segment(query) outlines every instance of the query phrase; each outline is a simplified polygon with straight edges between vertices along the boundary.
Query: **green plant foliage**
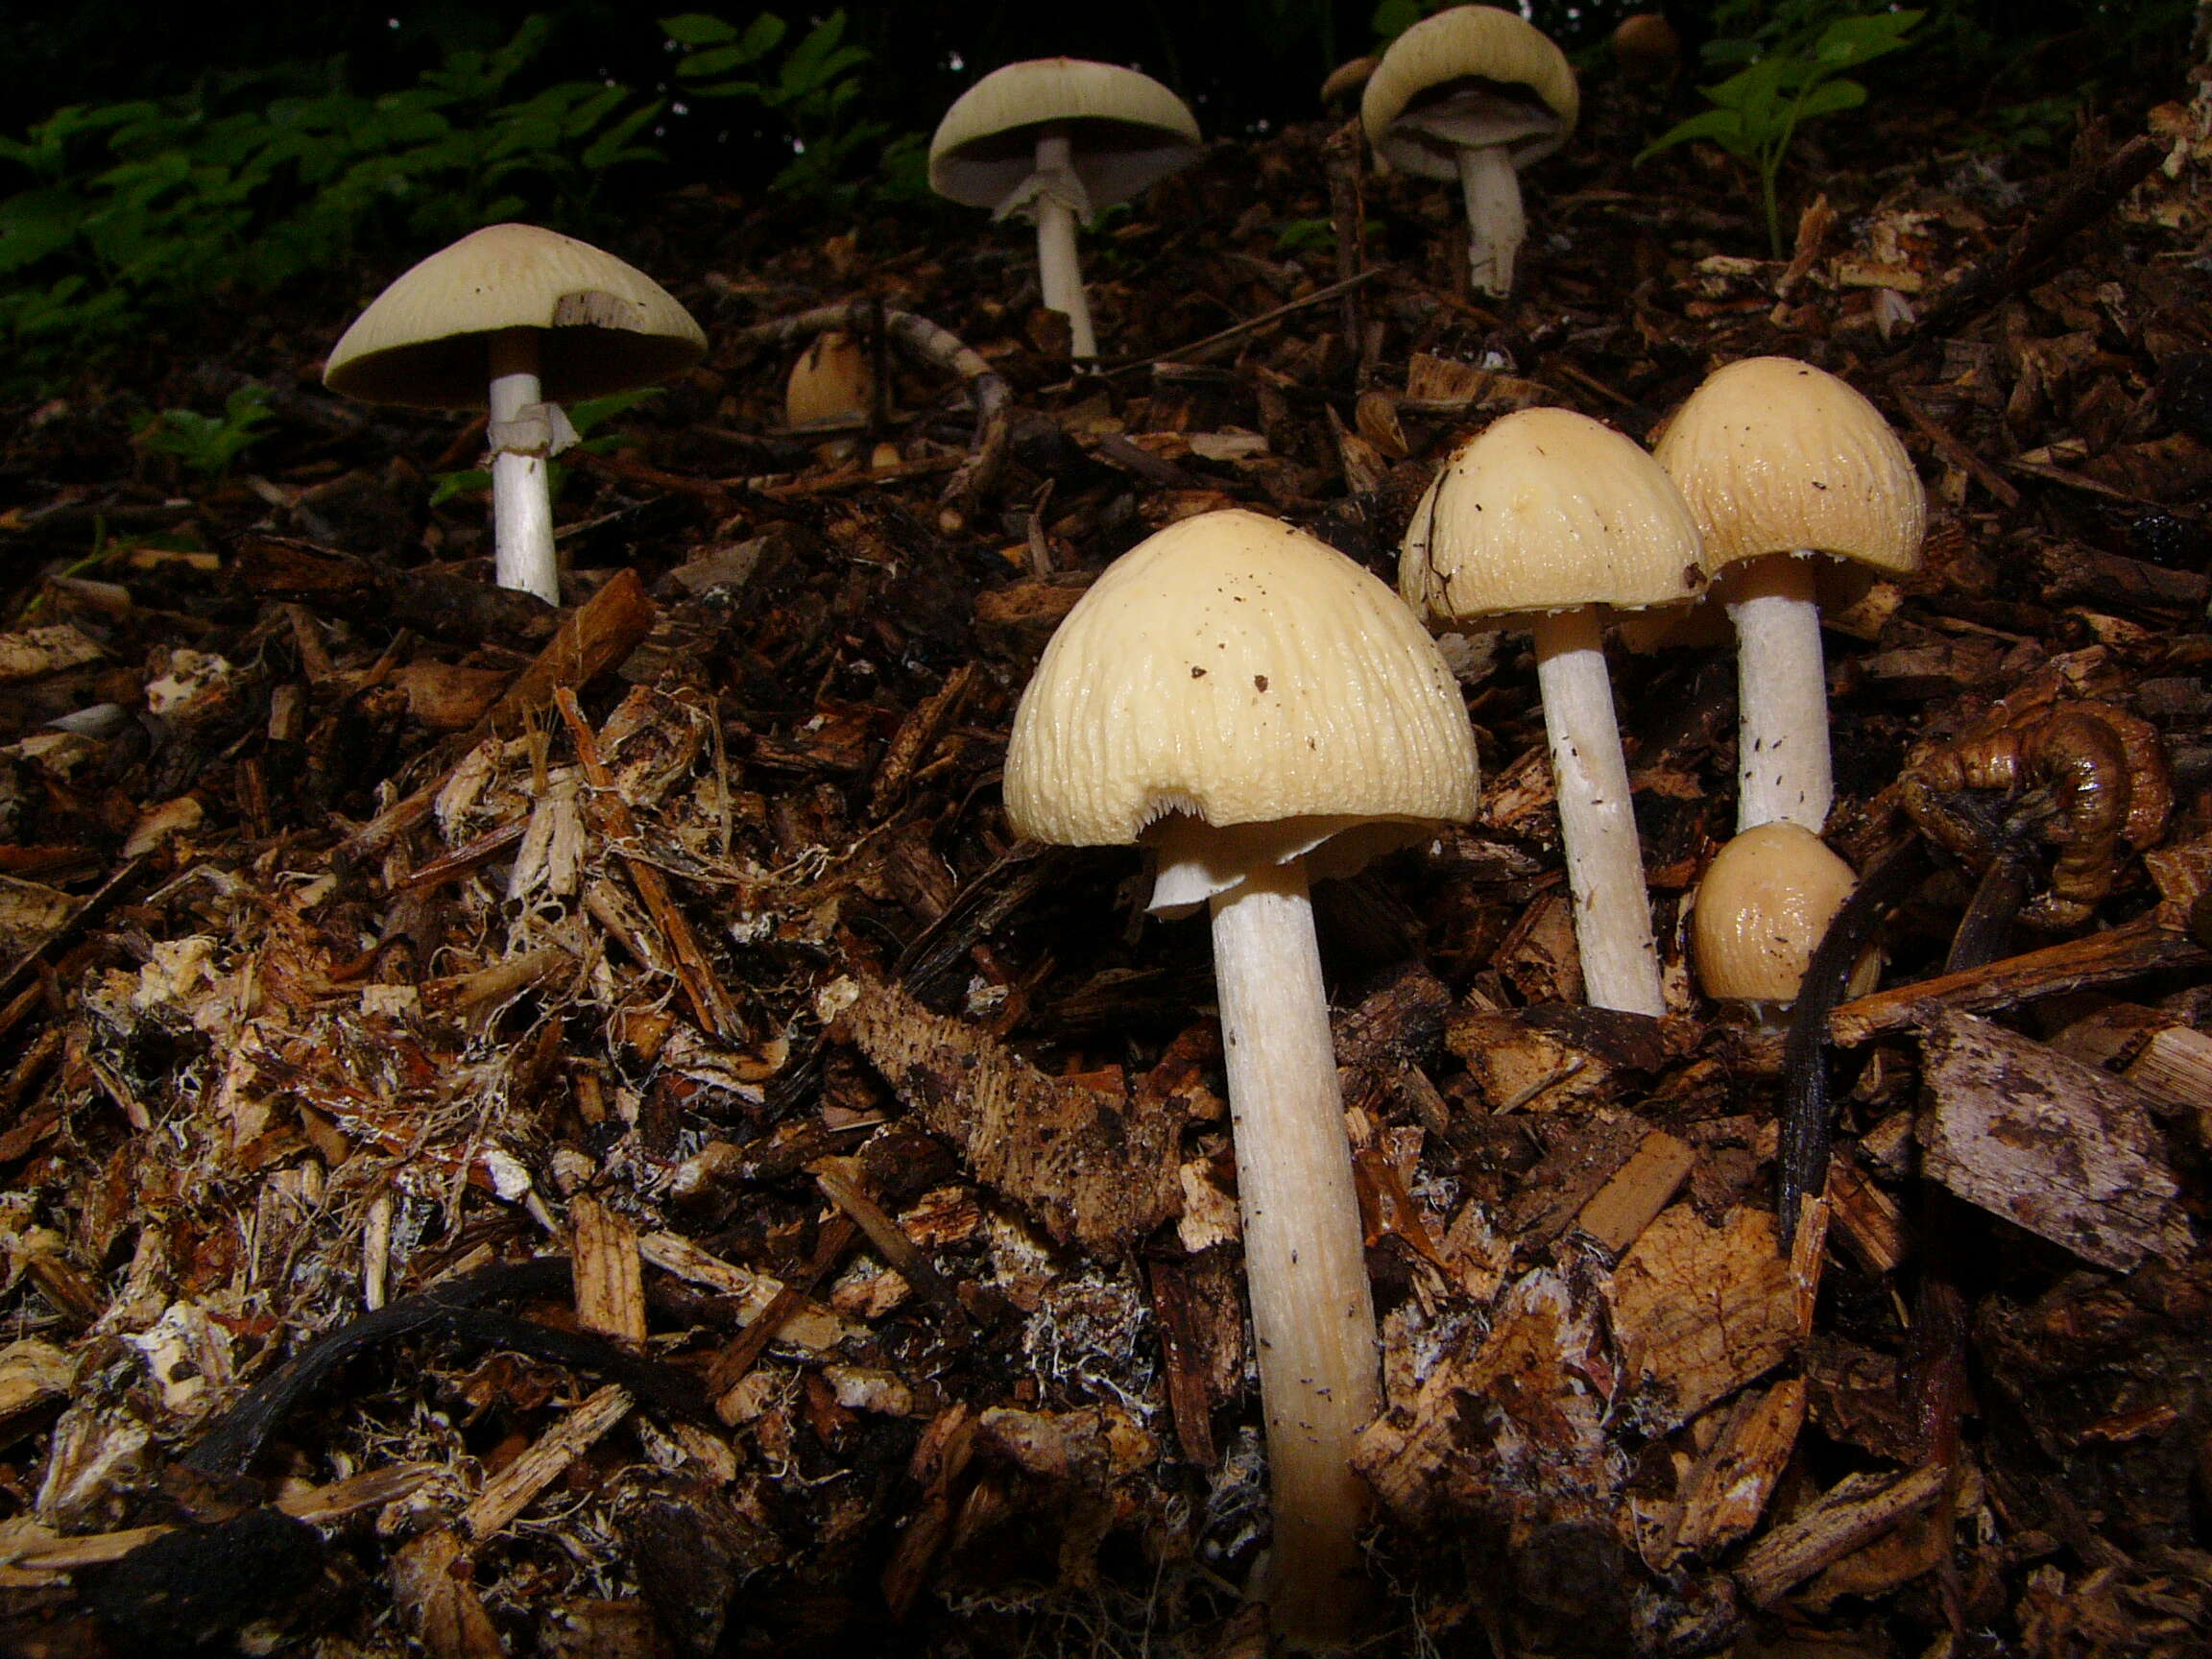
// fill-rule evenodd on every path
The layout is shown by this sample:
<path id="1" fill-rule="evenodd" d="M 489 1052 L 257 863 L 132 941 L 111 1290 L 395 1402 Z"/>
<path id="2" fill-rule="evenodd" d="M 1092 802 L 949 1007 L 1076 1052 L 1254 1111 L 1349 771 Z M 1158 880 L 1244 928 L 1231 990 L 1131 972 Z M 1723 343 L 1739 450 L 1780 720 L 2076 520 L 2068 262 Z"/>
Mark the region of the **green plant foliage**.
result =
<path id="1" fill-rule="evenodd" d="M 840 8 L 819 22 L 771 67 L 769 58 L 789 37 L 789 26 L 776 13 L 759 13 L 743 29 L 709 13 L 686 13 L 661 19 L 661 27 L 685 52 L 675 68 L 685 97 L 745 100 L 778 118 L 788 133 L 794 156 L 772 180 L 771 189 L 816 202 L 846 202 L 855 197 L 862 186 L 851 177 L 856 162 L 881 145 L 889 128 L 884 122 L 856 118 L 863 84 L 858 72 L 870 60 L 867 50 L 845 40 L 846 15 Z M 922 140 L 911 134 L 892 146 L 910 152 Z"/>
<path id="2" fill-rule="evenodd" d="M 1811 38 L 1773 43 L 1715 41 L 1716 48 L 1747 44 L 1753 56 L 1749 65 L 1717 85 L 1699 88 L 1714 107 L 1676 125 L 1638 155 L 1637 162 L 1687 142 L 1703 139 L 1752 164 L 1760 178 L 1771 255 L 1778 258 L 1784 251 L 1776 194 L 1776 179 L 1798 127 L 1804 121 L 1863 106 L 1868 96 L 1864 84 L 1847 76 L 1851 70 L 1911 44 L 1905 36 L 1925 14 L 1918 11 L 1895 11 L 1834 19 Z"/>
<path id="3" fill-rule="evenodd" d="M 580 439 L 575 449 L 602 455 L 640 442 L 634 434 L 613 433 L 592 437 L 592 432 L 613 417 L 660 395 L 661 387 L 649 387 L 619 392 L 565 406 L 564 412 Z M 483 493 L 493 486 L 490 469 L 480 468 L 431 475 L 434 488 L 430 505 L 436 507 L 461 496 Z M 548 466 L 547 481 L 550 497 L 558 500 L 571 471 L 556 461 Z"/>
<path id="4" fill-rule="evenodd" d="M 0 138 L 0 337 L 13 346 L 18 369 L 84 361 L 145 320 L 234 290 L 256 293 L 349 259 L 367 239 L 423 246 L 537 206 L 586 218 L 613 169 L 658 156 L 639 137 L 661 108 L 621 86 L 572 81 L 513 98 L 510 85 L 542 48 L 550 25 L 534 16 L 495 52 L 455 51 L 410 88 L 371 98 L 333 84 L 318 92 L 279 94 L 279 76 L 241 76 L 175 100 L 61 108 L 19 139 Z"/>
<path id="5" fill-rule="evenodd" d="M 269 391 L 262 386 L 250 384 L 230 394 L 220 418 L 183 409 L 161 410 L 137 435 L 138 445 L 150 452 L 170 457 L 188 469 L 210 476 L 226 476 L 234 461 L 274 427 L 277 419 L 269 406 Z"/>

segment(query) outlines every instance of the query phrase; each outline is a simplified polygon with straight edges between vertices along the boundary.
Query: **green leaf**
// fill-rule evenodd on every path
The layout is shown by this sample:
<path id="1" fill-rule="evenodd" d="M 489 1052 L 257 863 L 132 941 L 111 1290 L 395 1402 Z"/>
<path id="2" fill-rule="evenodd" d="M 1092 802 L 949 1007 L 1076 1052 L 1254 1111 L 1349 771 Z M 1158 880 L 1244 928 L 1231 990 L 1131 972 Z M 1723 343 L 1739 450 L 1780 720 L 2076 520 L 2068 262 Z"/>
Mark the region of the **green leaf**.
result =
<path id="1" fill-rule="evenodd" d="M 1634 159 L 1638 165 L 1651 156 L 1692 141 L 1703 139 L 1719 143 L 1733 153 L 1743 154 L 1745 140 L 1741 117 L 1737 111 L 1725 108 L 1716 108 L 1689 117 L 1647 146 Z"/>
<path id="2" fill-rule="evenodd" d="M 717 46 L 737 39 L 738 34 L 734 27 L 718 17 L 700 13 L 687 13 L 660 19 L 660 27 L 669 38 L 688 47 Z"/>

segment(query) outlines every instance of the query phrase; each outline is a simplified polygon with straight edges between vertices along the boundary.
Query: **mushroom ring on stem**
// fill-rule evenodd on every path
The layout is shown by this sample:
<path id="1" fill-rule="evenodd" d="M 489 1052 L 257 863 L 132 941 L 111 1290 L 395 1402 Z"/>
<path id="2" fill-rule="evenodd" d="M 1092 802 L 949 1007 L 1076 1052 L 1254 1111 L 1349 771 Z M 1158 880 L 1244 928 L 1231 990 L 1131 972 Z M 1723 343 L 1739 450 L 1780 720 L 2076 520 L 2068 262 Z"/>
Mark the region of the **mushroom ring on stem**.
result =
<path id="1" fill-rule="evenodd" d="M 1476 753 L 1461 696 L 1433 641 L 1383 584 L 1314 538 L 1261 515 L 1233 509 L 1197 516 L 1160 532 L 1115 563 L 1073 608 L 1048 645 L 1017 711 L 1003 780 L 1009 817 L 1022 834 L 1066 845 L 1153 843 L 1160 858 L 1152 908 L 1176 915 L 1209 904 L 1269 1460 L 1275 1533 L 1264 1589 L 1274 1625 L 1288 1640 L 1327 1646 L 1344 1640 L 1360 1572 L 1355 1535 L 1365 1499 L 1349 1461 L 1355 1434 L 1377 1411 L 1379 1372 L 1375 1323 L 1308 885 L 1475 811 Z"/>
<path id="2" fill-rule="evenodd" d="M 1705 565 L 1737 630 L 1739 672 L 1739 830 L 1783 820 L 1821 832 L 1833 801 L 1833 775 L 1819 607 L 1825 586 L 1829 604 L 1848 603 L 1875 575 L 1906 574 L 1919 566 L 1926 518 L 1925 494 L 1901 442 L 1869 401 L 1838 377 L 1791 358 L 1760 357 L 1731 363 L 1709 376 L 1672 417 L 1654 449 L 1678 487 L 1702 531 Z"/>
<path id="3" fill-rule="evenodd" d="M 580 241 L 524 224 L 502 224 L 476 231 L 417 264 L 393 282 L 343 334 L 327 360 L 324 381 L 333 391 L 361 400 L 431 408 L 487 408 L 493 477 L 496 584 L 559 604 L 547 463 L 576 438 L 560 404 L 665 381 L 704 355 L 706 336 L 685 308 L 656 282 L 620 259 Z"/>
<path id="4" fill-rule="evenodd" d="M 1592 1005 L 1658 1016 L 1665 1008 L 1628 779 L 1601 641 L 1602 629 L 1614 612 L 1689 603 L 1703 589 L 1697 532 L 1680 496 L 1658 465 L 1631 440 L 1578 413 L 1537 407 L 1506 416 L 1456 449 L 1416 508 L 1402 552 L 1399 589 L 1415 611 L 1455 624 L 1532 629 L 1586 996 Z"/>
<path id="5" fill-rule="evenodd" d="M 1476 290 L 1495 297 L 1509 293 L 1526 226 L 1517 173 L 1559 149 L 1574 132 L 1580 93 L 1572 67 L 1556 44 L 1516 12 L 1472 4 L 1440 12 L 1409 27 L 1393 41 L 1365 85 L 1360 117 L 1370 144 L 1389 166 L 1419 177 L 1459 180 L 1468 223 L 1471 276 Z"/>
<path id="6" fill-rule="evenodd" d="M 1204 146 L 1190 110 L 1166 86 L 1137 71 L 1109 64 L 1059 58 L 1012 62 L 986 75 L 958 99 L 944 117 L 930 142 L 929 180 L 936 193 L 969 205 L 993 208 L 995 218 L 1024 216 L 1036 224 L 1043 303 L 1070 318 L 1073 358 L 1094 358 L 1097 348 L 1076 252 L 1075 226 L 1193 162 Z"/>

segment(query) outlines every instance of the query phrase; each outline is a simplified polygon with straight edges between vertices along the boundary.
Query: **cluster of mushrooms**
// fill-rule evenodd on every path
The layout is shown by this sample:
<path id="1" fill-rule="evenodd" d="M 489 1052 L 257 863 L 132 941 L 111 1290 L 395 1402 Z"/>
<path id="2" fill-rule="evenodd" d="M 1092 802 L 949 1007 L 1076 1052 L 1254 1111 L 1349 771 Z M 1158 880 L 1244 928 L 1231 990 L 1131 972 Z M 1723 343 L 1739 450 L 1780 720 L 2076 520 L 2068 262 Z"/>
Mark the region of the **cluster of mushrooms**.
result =
<path id="1" fill-rule="evenodd" d="M 1602 641 L 1623 617 L 1704 601 L 1726 609 L 1740 643 L 1739 833 L 1706 873 L 1693 926 L 1694 951 L 1708 994 L 1773 1006 L 1791 999 L 1810 950 L 1854 878 L 1819 839 L 1833 797 L 1819 606 L 1917 565 L 1926 507 L 1906 451 L 1871 404 L 1837 377 L 1787 358 L 1757 358 L 1722 367 L 1672 416 L 1652 452 L 1586 416 L 1550 407 L 1509 414 L 1457 446 L 1419 502 L 1403 545 L 1397 591 L 1314 537 L 1249 510 L 1212 512 L 1175 523 L 1113 563 L 1063 621 L 1020 703 L 1003 776 L 1008 817 L 1023 835 L 1062 844 L 1145 844 L 1155 854 L 1154 913 L 1210 912 L 1275 1520 L 1262 1594 L 1278 1633 L 1305 1647 L 1339 1645 L 1358 1602 L 1362 1488 L 1350 1463 L 1355 1436 L 1380 1408 L 1377 1335 L 1309 888 L 1475 813 L 1477 748 L 1460 689 L 1430 630 L 1527 629 L 1533 637 L 1586 995 L 1592 1004 L 1655 1018 L 1667 1009 Z M 545 468 L 572 434 L 560 403 L 666 378 L 705 351 L 699 325 L 653 280 L 595 248 L 524 225 L 479 230 L 400 276 L 339 341 L 325 373 L 335 391 L 381 402 L 488 409 L 498 582 L 558 602 Z M 1046 59 L 987 74 L 947 114 L 931 149 L 931 182 L 947 197 L 1035 222 L 1044 302 L 1068 316 L 1075 357 L 1097 350 L 1075 252 L 1074 225 L 1194 159 L 1201 142 L 1189 109 L 1155 81 L 1118 66 Z M 1515 13 L 1471 5 L 1431 16 L 1404 34 L 1367 78 L 1361 117 L 1377 155 L 1401 171 L 1461 180 L 1476 284 L 1504 293 L 1524 232 L 1516 169 L 1558 148 L 1576 119 L 1576 83 L 1558 48 Z M 810 377 L 791 390 L 795 423 L 836 416 Z M 805 373 L 842 355 L 848 379 L 865 363 L 826 336 Z"/>

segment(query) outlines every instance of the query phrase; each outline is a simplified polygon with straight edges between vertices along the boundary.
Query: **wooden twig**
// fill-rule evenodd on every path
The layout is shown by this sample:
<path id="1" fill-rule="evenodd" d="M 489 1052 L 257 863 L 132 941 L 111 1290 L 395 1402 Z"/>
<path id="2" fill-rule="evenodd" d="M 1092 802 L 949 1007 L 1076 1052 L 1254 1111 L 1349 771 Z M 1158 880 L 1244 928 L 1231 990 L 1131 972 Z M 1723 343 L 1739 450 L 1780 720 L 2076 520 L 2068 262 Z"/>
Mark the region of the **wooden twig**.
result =
<path id="1" fill-rule="evenodd" d="M 1391 267 L 1378 265 L 1204 337 L 1152 356 L 1105 371 L 1100 377 L 1111 378 L 1170 361 L 1180 360 L 1192 353 L 1264 326 L 1291 313 L 1334 300 L 1344 293 L 1385 273 Z"/>
<path id="2" fill-rule="evenodd" d="M 2163 909 L 2116 927 L 1976 968 L 1869 995 L 1837 1007 L 1827 1025 L 1830 1041 L 1847 1047 L 1918 1023 L 1939 1009 L 1981 1012 L 2175 968 L 2194 968 L 2212 962 L 2212 951 L 2198 944 L 2164 914 Z"/>
<path id="3" fill-rule="evenodd" d="M 1980 261 L 1936 295 L 1920 315 L 1914 330 L 1923 335 L 1939 334 L 2030 284 L 2069 239 L 2111 211 L 2166 158 L 2167 150 L 2157 139 L 2144 133 L 2099 162 L 2074 175 L 2046 212 L 2021 226 L 2004 249 Z"/>
<path id="4" fill-rule="evenodd" d="M 886 335 L 921 360 L 956 374 L 966 381 L 978 417 L 968 459 L 961 464 L 940 497 L 948 505 L 971 503 L 989 490 L 1003 463 L 1010 431 L 1011 390 L 1004 378 L 982 356 L 943 327 L 911 312 L 881 308 L 878 301 L 862 300 L 816 308 L 753 325 L 737 334 L 737 345 L 755 347 L 783 344 L 836 329 L 862 331 L 878 325 Z"/>
<path id="5" fill-rule="evenodd" d="M 739 1041 L 744 1034 L 735 1011 L 684 912 L 676 905 L 662 871 L 631 850 L 637 842 L 637 823 L 599 753 L 596 736 L 584 718 L 572 689 L 565 685 L 554 691 L 554 704 L 570 732 L 580 765 L 593 793 L 588 798 L 605 839 L 622 859 L 646 908 L 667 941 L 678 979 L 699 1026 L 728 1041 Z"/>

